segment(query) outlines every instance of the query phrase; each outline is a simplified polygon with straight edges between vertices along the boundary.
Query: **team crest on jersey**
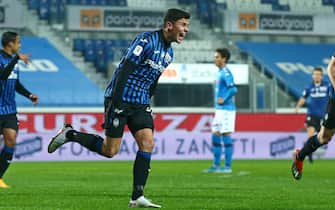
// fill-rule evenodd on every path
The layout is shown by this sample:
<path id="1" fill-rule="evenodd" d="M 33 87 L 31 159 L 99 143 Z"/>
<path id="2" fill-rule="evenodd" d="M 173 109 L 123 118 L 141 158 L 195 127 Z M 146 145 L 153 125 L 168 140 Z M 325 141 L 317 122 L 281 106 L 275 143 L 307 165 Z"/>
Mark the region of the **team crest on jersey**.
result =
<path id="1" fill-rule="evenodd" d="M 139 56 L 143 50 L 143 47 L 139 45 L 138 45 L 134 48 L 133 53 L 134 55 Z"/>
<path id="2" fill-rule="evenodd" d="M 167 62 L 167 64 L 171 63 L 172 59 L 172 57 L 168 54 L 170 53 L 166 53 L 165 56 L 164 60 L 166 64 Z"/>
<path id="3" fill-rule="evenodd" d="M 113 122 L 113 127 L 119 127 L 119 125 L 120 123 L 118 118 L 114 118 L 112 124 Z"/>

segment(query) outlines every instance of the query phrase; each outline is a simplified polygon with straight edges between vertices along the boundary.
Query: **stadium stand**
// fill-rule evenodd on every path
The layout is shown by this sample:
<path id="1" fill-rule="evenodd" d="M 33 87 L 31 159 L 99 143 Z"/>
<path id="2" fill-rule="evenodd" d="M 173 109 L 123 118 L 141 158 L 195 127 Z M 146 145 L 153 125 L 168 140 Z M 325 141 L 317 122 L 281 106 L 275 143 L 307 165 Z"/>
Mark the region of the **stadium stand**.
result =
<path id="1" fill-rule="evenodd" d="M 98 106 L 102 104 L 103 96 L 103 91 L 95 84 L 83 73 L 77 68 L 65 57 L 56 49 L 51 45 L 47 39 L 34 37 L 22 37 L 22 51 L 33 54 L 32 63 L 27 66 L 20 64 L 21 75 L 20 77 L 23 84 L 33 92 L 39 93 L 40 101 L 39 106 Z M 19 96 L 16 100 L 20 106 L 31 106 L 31 104 L 26 98 Z"/>
<path id="2" fill-rule="evenodd" d="M 265 60 L 259 61 L 254 52 L 249 49 L 244 49 L 241 42 L 236 45 L 241 48 L 243 52 L 241 57 L 239 53 L 240 49 L 235 46 L 235 41 L 272 41 L 305 42 L 313 42 L 318 43 L 324 41 L 331 40 L 327 37 L 315 36 L 299 36 L 292 34 L 288 35 L 264 34 L 224 34 L 222 26 L 225 11 L 232 12 L 283 12 L 286 14 L 312 14 L 316 13 L 327 14 L 334 14 L 335 0 L 210 0 L 206 1 L 200 0 L 142 0 L 58 0 L 27 0 L 28 6 L 31 11 L 36 11 L 39 19 L 45 21 L 52 26 L 56 23 L 62 25 L 58 31 L 65 38 L 69 39 L 68 43 L 72 48 L 75 55 L 81 58 L 86 62 L 86 66 L 91 66 L 92 72 L 101 74 L 110 79 L 111 68 L 115 68 L 114 64 L 119 60 L 122 53 L 126 48 L 136 32 L 133 31 L 123 32 L 100 31 L 98 34 L 93 31 L 67 31 L 65 24 L 65 9 L 67 5 L 94 6 L 94 7 L 107 6 L 135 9 L 143 9 L 147 4 L 154 10 L 159 11 L 171 6 L 175 6 L 186 8 L 192 13 L 192 21 L 191 32 L 188 37 L 182 45 L 175 45 L 175 63 L 211 63 L 213 59 L 212 49 L 221 46 L 228 46 L 232 51 L 232 61 L 237 63 L 246 62 L 244 55 L 249 54 L 256 65 L 252 67 L 263 69 L 265 74 L 269 76 L 269 81 L 264 82 L 265 86 L 260 83 L 249 85 L 256 92 L 255 96 L 262 95 L 258 98 L 263 98 L 264 92 L 261 90 L 273 86 L 271 77 L 275 77 L 279 84 L 284 90 L 289 89 L 288 94 L 297 97 L 300 93 L 300 89 L 290 88 L 285 81 L 286 77 L 274 70 L 267 67 L 269 61 Z M 261 101 L 259 107 L 268 106 Z M 262 81 L 263 76 L 259 76 Z"/>
<path id="3" fill-rule="evenodd" d="M 311 77 L 310 75 L 314 66 L 319 66 L 325 69 L 327 64 L 327 58 L 333 53 L 335 46 L 334 44 L 305 44 L 283 43 L 241 42 L 237 42 L 237 44 L 242 51 L 250 55 L 256 65 L 263 66 L 266 74 L 276 78 L 281 85 L 287 87 L 289 93 L 297 98 L 301 97 L 301 94 L 304 88 L 308 83 L 307 81 L 311 81 Z"/>

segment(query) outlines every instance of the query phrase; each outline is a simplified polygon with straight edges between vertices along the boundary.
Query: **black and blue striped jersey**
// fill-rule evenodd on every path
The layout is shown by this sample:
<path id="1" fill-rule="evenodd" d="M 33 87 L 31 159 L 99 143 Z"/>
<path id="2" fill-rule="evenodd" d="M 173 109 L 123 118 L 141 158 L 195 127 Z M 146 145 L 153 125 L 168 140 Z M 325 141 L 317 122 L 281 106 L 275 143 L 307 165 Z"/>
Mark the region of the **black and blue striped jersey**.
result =
<path id="1" fill-rule="evenodd" d="M 173 60 L 173 51 L 170 43 L 167 43 L 164 39 L 163 30 L 156 31 L 144 32 L 138 35 L 133 41 L 123 56 L 119 65 L 112 77 L 111 81 L 108 85 L 105 92 L 105 97 L 115 97 L 115 92 L 119 85 L 123 85 L 120 95 L 121 102 L 137 104 L 150 104 L 150 98 L 152 93 L 152 89 L 156 84 L 160 76 L 164 70 Z M 130 71 L 129 75 L 124 80 L 123 84 L 118 81 L 122 71 Z M 134 69 L 129 70 L 130 67 Z M 133 65 L 128 65 L 130 63 Z"/>
<path id="2" fill-rule="evenodd" d="M 0 78 L 0 115 L 6 115 L 16 113 L 16 104 L 15 97 L 16 83 L 19 77 L 19 73 L 17 65 L 14 65 L 8 77 Z M 0 51 L 0 73 L 4 74 L 5 68 L 14 59 L 14 64 L 16 64 L 17 60 L 16 54 L 15 56 L 11 56 L 4 52 L 5 51 Z"/>
<path id="3" fill-rule="evenodd" d="M 19 78 L 19 71 L 17 65 L 18 59 L 18 55 L 10 55 L 1 49 L 0 54 L 0 116 L 5 115 L 16 114 L 17 110 L 16 111 L 15 91 L 22 95 L 28 98 L 30 97 L 31 93 L 20 83 Z"/>

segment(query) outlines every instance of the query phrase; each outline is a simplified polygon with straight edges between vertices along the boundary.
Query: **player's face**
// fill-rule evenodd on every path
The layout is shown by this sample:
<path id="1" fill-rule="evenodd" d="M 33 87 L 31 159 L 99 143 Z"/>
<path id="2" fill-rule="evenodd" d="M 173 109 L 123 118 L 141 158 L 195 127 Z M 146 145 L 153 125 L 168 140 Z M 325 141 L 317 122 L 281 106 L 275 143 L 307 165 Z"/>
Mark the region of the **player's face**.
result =
<path id="1" fill-rule="evenodd" d="M 12 53 L 16 53 L 20 50 L 21 46 L 21 43 L 20 38 L 21 37 L 17 36 L 15 41 L 9 44 L 11 44 Z"/>
<path id="2" fill-rule="evenodd" d="M 221 56 L 218 52 L 215 52 L 214 57 L 214 61 L 216 66 L 219 67 L 220 67 L 224 66 L 225 62 L 225 58 Z"/>
<path id="3" fill-rule="evenodd" d="M 315 84 L 316 83 L 321 83 L 323 76 L 322 72 L 318 71 L 313 71 L 312 77 Z"/>
<path id="4" fill-rule="evenodd" d="M 169 24 L 171 25 L 167 27 L 170 27 L 171 35 L 172 42 L 173 41 L 179 43 L 181 43 L 184 39 L 189 30 L 189 19 L 188 19 L 183 18 L 178 20 L 173 24 Z"/>

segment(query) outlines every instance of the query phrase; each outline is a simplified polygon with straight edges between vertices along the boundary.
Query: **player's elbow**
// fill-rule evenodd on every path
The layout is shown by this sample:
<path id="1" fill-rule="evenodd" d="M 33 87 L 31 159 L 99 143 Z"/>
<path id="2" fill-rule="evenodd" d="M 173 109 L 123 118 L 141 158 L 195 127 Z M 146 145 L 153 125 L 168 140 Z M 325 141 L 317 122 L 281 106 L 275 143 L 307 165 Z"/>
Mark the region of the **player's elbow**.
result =
<path id="1" fill-rule="evenodd" d="M 236 87 L 234 86 L 231 91 L 232 91 L 232 95 L 235 95 L 238 91 Z"/>

